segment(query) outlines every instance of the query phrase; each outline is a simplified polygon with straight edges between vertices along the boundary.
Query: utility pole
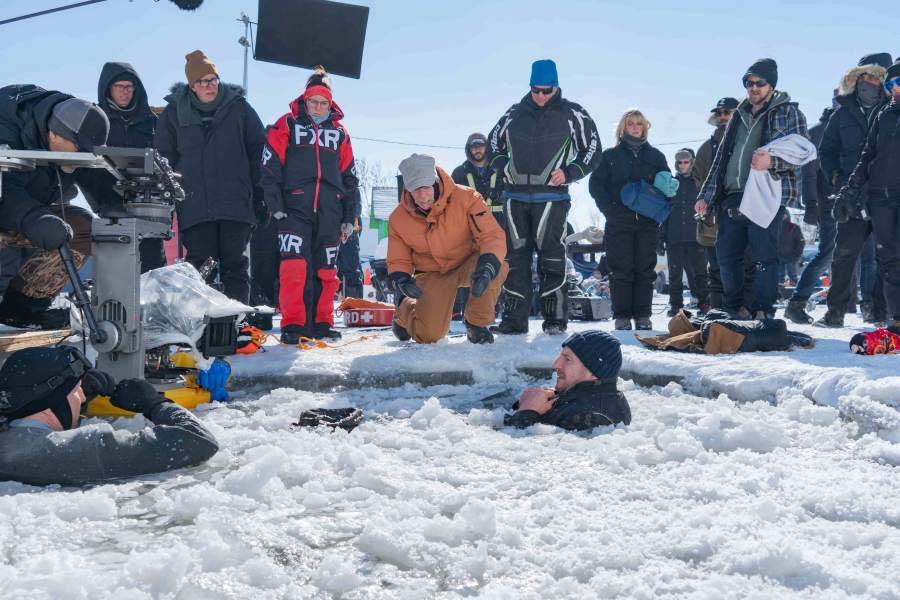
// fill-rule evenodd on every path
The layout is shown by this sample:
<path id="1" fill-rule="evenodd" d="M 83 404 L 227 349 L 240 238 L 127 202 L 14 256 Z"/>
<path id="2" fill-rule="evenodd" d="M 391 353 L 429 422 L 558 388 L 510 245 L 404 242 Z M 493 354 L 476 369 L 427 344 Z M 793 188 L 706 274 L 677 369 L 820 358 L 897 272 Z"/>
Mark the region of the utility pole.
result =
<path id="1" fill-rule="evenodd" d="M 243 87 L 247 96 L 249 96 L 248 77 L 248 69 L 249 53 L 251 46 L 251 44 L 248 37 L 252 37 L 251 22 L 248 16 L 242 12 L 241 17 L 237 20 L 244 24 L 244 35 L 239 38 L 238 42 L 244 49 L 243 82 Z"/>

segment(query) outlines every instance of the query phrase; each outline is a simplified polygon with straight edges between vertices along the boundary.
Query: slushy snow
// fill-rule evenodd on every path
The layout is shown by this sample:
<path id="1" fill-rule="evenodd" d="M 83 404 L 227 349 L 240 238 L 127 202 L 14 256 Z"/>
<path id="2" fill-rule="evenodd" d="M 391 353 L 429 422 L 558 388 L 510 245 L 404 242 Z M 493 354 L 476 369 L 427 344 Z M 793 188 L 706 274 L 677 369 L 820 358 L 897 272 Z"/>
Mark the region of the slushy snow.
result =
<path id="1" fill-rule="evenodd" d="M 355 369 L 473 368 L 477 384 L 311 393 L 288 388 L 236 392 L 233 402 L 203 408 L 199 414 L 220 441 L 222 451 L 201 467 L 82 490 L 0 483 L 0 597 L 54 599 L 245 598 L 447 599 L 734 598 L 900 598 L 900 454 L 895 433 L 898 393 L 896 357 L 853 358 L 838 339 L 820 341 L 816 350 L 716 358 L 654 353 L 630 344 L 624 348 L 627 369 L 683 374 L 684 382 L 651 388 L 620 381 L 632 407 L 633 425 L 573 435 L 542 424 L 525 430 L 502 428 L 503 398 L 486 404 L 480 400 L 499 391 L 514 397 L 531 382 L 515 369 L 527 363 L 548 366 L 562 338 L 536 334 L 523 338 L 500 338 L 493 347 L 473 347 L 459 337 L 425 349 L 380 338 L 336 349 L 299 352 L 277 347 L 265 355 L 235 359 L 235 371 L 286 369 L 349 373 Z M 366 421 L 352 433 L 290 426 L 305 408 L 360 406 Z M 728 394 L 712 392 L 711 383 L 728 388 Z M 138 419 L 113 425 L 140 427 Z"/>

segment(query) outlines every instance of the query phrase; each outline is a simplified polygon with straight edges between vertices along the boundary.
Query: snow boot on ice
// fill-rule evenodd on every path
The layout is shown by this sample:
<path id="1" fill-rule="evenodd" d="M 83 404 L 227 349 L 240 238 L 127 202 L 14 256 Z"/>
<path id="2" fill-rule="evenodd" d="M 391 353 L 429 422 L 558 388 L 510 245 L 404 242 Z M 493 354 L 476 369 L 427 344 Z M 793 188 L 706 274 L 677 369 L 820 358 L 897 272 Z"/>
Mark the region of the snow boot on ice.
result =
<path id="1" fill-rule="evenodd" d="M 494 342 L 494 336 L 488 328 L 474 325 L 466 321 L 467 338 L 470 343 L 477 344 L 490 344 Z"/>
<path id="2" fill-rule="evenodd" d="M 561 321 L 553 320 L 545 320 L 542 325 L 543 332 L 549 335 L 558 335 L 566 332 L 567 326 L 566 322 Z"/>
<path id="3" fill-rule="evenodd" d="M 316 323 L 313 328 L 313 337 L 317 339 L 323 339 L 338 340 L 342 338 L 342 334 L 327 323 Z"/>
<path id="4" fill-rule="evenodd" d="M 616 318 L 614 325 L 615 330 L 631 330 L 632 326 L 631 319 L 629 318 Z"/>
<path id="5" fill-rule="evenodd" d="M 528 328 L 527 323 L 524 328 L 514 324 L 510 321 L 502 320 L 500 324 L 495 326 L 491 326 L 489 330 L 494 333 L 498 333 L 506 335 L 519 335 L 528 333 Z"/>
<path id="6" fill-rule="evenodd" d="M 806 325 L 811 324 L 815 321 L 806 311 L 806 301 L 796 300 L 790 300 L 784 311 L 784 317 L 797 324 L 802 324 Z"/>
<path id="7" fill-rule="evenodd" d="M 282 327 L 280 339 L 281 343 L 294 346 L 298 345 L 301 337 L 309 337 L 308 332 L 305 326 L 290 324 Z"/>
<path id="8" fill-rule="evenodd" d="M 823 317 L 814 323 L 816 327 L 831 328 L 840 328 L 844 327 L 844 314 L 833 310 L 829 309 Z"/>
<path id="9" fill-rule="evenodd" d="M 877 322 L 874 306 L 873 302 L 868 301 L 866 302 L 862 302 L 860 305 L 862 316 L 863 321 L 868 324 L 873 324 Z"/>
<path id="10" fill-rule="evenodd" d="M 635 319 L 635 330 L 653 330 L 652 320 L 648 317 L 641 317 Z"/>
<path id="11" fill-rule="evenodd" d="M 411 339 L 411 337 L 407 330 L 398 324 L 395 319 L 392 323 L 392 332 L 396 338 L 400 341 L 407 341 Z"/>

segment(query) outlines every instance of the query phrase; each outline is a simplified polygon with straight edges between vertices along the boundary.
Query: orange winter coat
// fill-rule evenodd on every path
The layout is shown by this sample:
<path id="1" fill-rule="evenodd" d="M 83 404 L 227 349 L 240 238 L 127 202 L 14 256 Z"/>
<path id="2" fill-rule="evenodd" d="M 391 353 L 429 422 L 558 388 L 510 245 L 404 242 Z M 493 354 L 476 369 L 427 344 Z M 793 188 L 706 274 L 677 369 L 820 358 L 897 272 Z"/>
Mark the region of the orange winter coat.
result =
<path id="1" fill-rule="evenodd" d="M 446 273 L 458 267 L 474 253 L 493 253 L 501 263 L 506 257 L 505 233 L 497 223 L 482 197 L 473 189 L 456 184 L 446 172 L 438 167 L 439 185 L 441 192 L 426 217 L 417 211 L 411 195 L 404 190 L 400 203 L 390 216 L 387 261 L 388 272 L 435 272 Z"/>

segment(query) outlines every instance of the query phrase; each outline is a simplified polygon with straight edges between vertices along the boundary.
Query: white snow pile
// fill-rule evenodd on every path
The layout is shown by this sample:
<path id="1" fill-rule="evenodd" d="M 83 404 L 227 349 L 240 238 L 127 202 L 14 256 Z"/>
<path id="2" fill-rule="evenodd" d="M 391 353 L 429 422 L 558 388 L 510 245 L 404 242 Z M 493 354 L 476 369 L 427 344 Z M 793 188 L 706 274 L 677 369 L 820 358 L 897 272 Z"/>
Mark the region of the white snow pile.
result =
<path id="1" fill-rule="evenodd" d="M 201 414 L 223 448 L 206 466 L 82 491 L 0 483 L 0 595 L 4 598 L 55 599 L 246 598 L 448 599 L 731 598 L 900 598 L 900 454 L 894 444 L 841 418 L 837 408 L 815 405 L 798 390 L 785 390 L 774 403 L 694 396 L 676 384 L 650 389 L 620 381 L 633 407 L 633 425 L 576 435 L 541 425 L 523 431 L 500 428 L 502 408 L 487 408 L 478 399 L 496 392 L 499 386 L 447 386 L 318 394 L 282 389 L 210 408 Z M 352 433 L 289 426 L 305 408 L 363 406 L 368 419 Z M 499 387 L 516 396 L 526 382 L 512 377 Z"/>

